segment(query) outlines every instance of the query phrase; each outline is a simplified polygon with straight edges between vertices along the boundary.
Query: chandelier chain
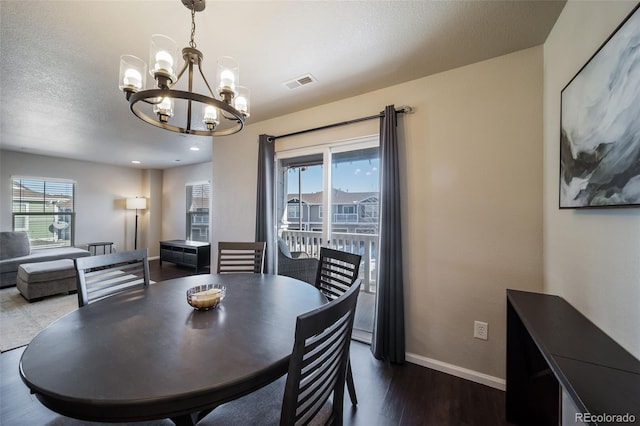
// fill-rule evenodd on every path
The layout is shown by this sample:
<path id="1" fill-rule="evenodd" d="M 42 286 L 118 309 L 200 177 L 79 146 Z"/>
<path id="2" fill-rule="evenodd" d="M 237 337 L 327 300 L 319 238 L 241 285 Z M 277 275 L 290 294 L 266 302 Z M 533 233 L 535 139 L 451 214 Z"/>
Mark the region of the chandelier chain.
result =
<path id="1" fill-rule="evenodd" d="M 191 48 L 196 48 L 196 44 L 194 40 L 196 27 L 195 22 L 195 1 L 192 2 L 191 15 L 192 20 L 191 33 L 191 38 L 189 44 Z"/>

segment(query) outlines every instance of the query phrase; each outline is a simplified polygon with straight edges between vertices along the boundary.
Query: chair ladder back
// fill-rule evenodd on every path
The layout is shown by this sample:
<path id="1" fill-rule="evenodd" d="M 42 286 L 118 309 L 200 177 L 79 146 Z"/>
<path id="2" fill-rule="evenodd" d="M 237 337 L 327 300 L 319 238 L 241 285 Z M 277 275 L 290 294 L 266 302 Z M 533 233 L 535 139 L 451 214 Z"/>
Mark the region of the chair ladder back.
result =
<path id="1" fill-rule="evenodd" d="M 301 373 L 301 382 L 298 401 L 299 405 L 298 416 L 302 417 L 310 414 L 315 415 L 329 396 L 339 378 L 340 364 L 345 347 L 344 334 L 348 332 L 348 325 L 349 315 L 345 314 L 341 319 L 341 325 L 333 334 L 329 334 L 330 339 L 325 340 L 321 346 L 314 352 L 311 346 L 306 349 L 307 358 L 303 358 L 303 367 Z"/>
<path id="2" fill-rule="evenodd" d="M 86 257 L 75 259 L 77 276 L 78 300 L 79 308 L 100 299 L 128 290 L 149 286 L 148 249 L 142 249 L 133 251 Z"/>
<path id="3" fill-rule="evenodd" d="M 342 296 L 319 308 L 299 316 L 296 325 L 294 348 L 290 361 L 281 416 L 281 425 L 298 425 L 308 424 L 320 411 L 333 393 L 332 413 L 329 420 L 342 425 L 343 401 L 347 362 L 356 304 L 361 280 L 357 279 L 357 284 L 350 287 Z"/>
<path id="4" fill-rule="evenodd" d="M 236 272 L 259 273 L 263 273 L 264 255 L 266 244 L 265 242 L 218 242 L 218 256 L 217 273 L 232 273 Z"/>
<path id="5" fill-rule="evenodd" d="M 358 277 L 361 259 L 360 255 L 323 247 L 321 247 L 319 263 L 316 280 L 316 286 L 329 300 L 333 300 L 347 291 Z"/>

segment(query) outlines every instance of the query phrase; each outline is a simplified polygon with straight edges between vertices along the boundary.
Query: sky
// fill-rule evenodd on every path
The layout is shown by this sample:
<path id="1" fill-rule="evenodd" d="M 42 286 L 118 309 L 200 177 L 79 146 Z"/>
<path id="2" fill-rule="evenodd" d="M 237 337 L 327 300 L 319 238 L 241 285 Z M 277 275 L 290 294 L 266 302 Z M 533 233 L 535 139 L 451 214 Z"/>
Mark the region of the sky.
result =
<path id="1" fill-rule="evenodd" d="M 345 162 L 333 165 L 332 174 L 333 182 L 332 187 L 340 190 L 351 192 L 375 192 L 379 191 L 379 159 L 372 159 L 370 160 L 365 160 Z M 302 192 L 307 193 L 318 192 L 322 191 L 322 165 L 308 166 L 302 173 Z M 298 176 L 297 169 L 293 169 L 288 171 L 288 188 L 290 193 L 298 192 Z"/>

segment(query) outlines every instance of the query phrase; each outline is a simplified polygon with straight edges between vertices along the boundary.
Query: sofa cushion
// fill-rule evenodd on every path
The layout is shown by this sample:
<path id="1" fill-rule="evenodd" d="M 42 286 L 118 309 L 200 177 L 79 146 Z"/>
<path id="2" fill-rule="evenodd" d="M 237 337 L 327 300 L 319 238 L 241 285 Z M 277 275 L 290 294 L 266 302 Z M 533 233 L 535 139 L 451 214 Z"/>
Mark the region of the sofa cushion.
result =
<path id="1" fill-rule="evenodd" d="M 41 262 L 62 259 L 72 259 L 91 255 L 89 251 L 73 247 L 63 247 L 61 248 L 56 248 L 33 250 L 32 254 L 25 256 L 17 257 L 0 261 L 0 273 L 9 272 L 13 271 L 17 272 L 19 265 L 27 263 Z"/>
<path id="2" fill-rule="evenodd" d="M 30 255 L 30 245 L 28 235 L 25 231 L 9 231 L 7 232 L 0 232 L 0 260 L 24 256 Z"/>
<path id="3" fill-rule="evenodd" d="M 278 245 L 280 252 L 286 256 L 286 257 L 291 258 L 292 256 L 290 252 L 289 248 L 285 241 L 281 238 L 279 238 L 278 241 Z"/>
<path id="4" fill-rule="evenodd" d="M 76 276 L 74 261 L 70 259 L 62 259 L 58 260 L 44 262 L 30 263 L 20 265 L 18 272 L 18 277 L 26 283 L 30 283 L 59 280 L 66 278 L 72 278 Z"/>

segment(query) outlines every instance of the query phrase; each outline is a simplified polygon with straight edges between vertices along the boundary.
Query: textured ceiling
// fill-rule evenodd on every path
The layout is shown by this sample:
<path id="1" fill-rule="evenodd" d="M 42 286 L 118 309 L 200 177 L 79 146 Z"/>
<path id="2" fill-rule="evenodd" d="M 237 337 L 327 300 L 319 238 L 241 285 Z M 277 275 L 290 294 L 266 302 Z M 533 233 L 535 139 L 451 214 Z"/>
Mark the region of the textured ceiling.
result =
<path id="1" fill-rule="evenodd" d="M 251 115 L 248 124 L 418 78 L 544 43 L 563 6 L 565 1 L 454 1 L 210 1 L 204 11 L 196 14 L 196 41 L 204 56 L 204 70 L 210 80 L 215 79 L 215 57 L 232 55 L 240 64 L 241 84 L 251 88 Z M 154 128 L 134 117 L 117 85 L 120 54 L 132 54 L 147 60 L 150 36 L 159 33 L 171 36 L 181 48 L 188 44 L 190 32 L 190 13 L 179 0 L 129 1 L 2 1 L 0 5 L 0 142 L 3 149 L 131 166 L 130 160 L 139 159 L 141 168 L 162 168 L 209 161 L 211 157 L 210 138 L 181 135 Z M 318 82 L 293 90 L 287 89 L 283 83 L 308 73 L 312 74 Z M 199 152 L 189 151 L 190 146 L 201 147 Z"/>

